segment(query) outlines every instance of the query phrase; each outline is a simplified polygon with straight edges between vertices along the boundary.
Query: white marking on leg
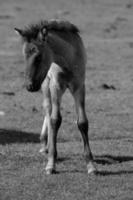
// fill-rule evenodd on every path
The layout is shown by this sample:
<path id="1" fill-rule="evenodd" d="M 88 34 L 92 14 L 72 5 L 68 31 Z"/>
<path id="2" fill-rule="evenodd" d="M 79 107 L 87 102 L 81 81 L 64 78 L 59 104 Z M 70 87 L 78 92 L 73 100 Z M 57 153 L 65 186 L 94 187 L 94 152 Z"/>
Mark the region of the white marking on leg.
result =
<path id="1" fill-rule="evenodd" d="M 47 130 L 47 119 L 48 118 L 44 117 L 44 120 L 42 128 L 41 134 L 42 138 L 45 134 Z"/>
<path id="2" fill-rule="evenodd" d="M 89 162 L 87 165 L 87 170 L 88 174 L 95 173 L 97 171 L 95 165 L 94 167 L 94 163 L 93 162 Z"/>
<path id="3" fill-rule="evenodd" d="M 44 137 L 47 133 L 47 119 L 45 116 L 44 120 L 41 133 L 41 139 L 43 140 Z M 38 151 L 41 153 L 45 152 L 46 148 L 45 145 L 47 144 L 42 144 L 42 146 L 40 150 Z"/>
<path id="4" fill-rule="evenodd" d="M 46 174 L 51 174 L 56 172 L 56 166 L 53 160 L 51 159 L 50 158 L 46 166 L 45 171 L 46 169 Z"/>
<path id="5" fill-rule="evenodd" d="M 51 81 L 52 79 L 53 84 L 56 84 L 58 79 L 58 74 L 62 72 L 63 72 L 60 66 L 55 63 L 52 63 L 48 72 L 47 75 L 48 76 Z"/>

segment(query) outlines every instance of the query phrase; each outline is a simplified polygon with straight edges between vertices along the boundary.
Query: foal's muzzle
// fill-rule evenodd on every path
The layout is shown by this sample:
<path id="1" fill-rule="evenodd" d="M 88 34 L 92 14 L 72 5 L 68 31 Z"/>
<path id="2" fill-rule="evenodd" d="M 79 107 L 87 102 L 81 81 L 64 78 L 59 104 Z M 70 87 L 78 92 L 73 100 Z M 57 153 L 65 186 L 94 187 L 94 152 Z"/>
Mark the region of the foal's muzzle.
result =
<path id="1" fill-rule="evenodd" d="M 32 92 L 36 92 L 41 88 L 36 84 L 31 83 L 33 82 L 28 81 L 29 82 L 25 84 L 27 91 Z"/>
<path id="2" fill-rule="evenodd" d="M 26 89 L 31 92 L 34 91 L 34 88 L 32 84 L 28 84 L 27 86 L 26 84 Z"/>

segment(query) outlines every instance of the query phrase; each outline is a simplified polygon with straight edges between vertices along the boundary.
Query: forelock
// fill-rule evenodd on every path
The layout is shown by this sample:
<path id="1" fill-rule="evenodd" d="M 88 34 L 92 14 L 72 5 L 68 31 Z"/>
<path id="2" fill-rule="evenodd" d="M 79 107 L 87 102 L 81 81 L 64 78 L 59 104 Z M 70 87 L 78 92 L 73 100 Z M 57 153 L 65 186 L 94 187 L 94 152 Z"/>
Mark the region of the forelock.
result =
<path id="1" fill-rule="evenodd" d="M 27 26 L 23 29 L 23 33 L 25 34 L 23 34 L 27 40 L 33 39 L 37 39 L 39 33 L 44 26 L 44 24 L 45 26 L 47 22 L 45 21 L 41 21 L 38 23 L 34 23 Z"/>

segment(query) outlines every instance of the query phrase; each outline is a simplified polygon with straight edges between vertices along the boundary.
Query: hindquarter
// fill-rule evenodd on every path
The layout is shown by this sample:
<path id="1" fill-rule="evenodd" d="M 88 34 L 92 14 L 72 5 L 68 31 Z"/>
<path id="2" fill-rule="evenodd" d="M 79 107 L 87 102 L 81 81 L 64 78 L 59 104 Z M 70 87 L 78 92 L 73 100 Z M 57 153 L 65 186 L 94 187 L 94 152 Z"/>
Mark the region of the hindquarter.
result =
<path id="1" fill-rule="evenodd" d="M 87 58 L 85 48 L 82 41 L 80 37 L 76 39 L 78 40 L 77 41 L 76 45 L 74 42 L 74 53 L 75 51 L 73 62 L 71 66 L 73 77 L 72 75 L 72 80 L 70 81 L 69 86 L 70 90 L 73 92 L 79 88 L 81 88 L 84 84 L 85 80 L 86 64 Z"/>

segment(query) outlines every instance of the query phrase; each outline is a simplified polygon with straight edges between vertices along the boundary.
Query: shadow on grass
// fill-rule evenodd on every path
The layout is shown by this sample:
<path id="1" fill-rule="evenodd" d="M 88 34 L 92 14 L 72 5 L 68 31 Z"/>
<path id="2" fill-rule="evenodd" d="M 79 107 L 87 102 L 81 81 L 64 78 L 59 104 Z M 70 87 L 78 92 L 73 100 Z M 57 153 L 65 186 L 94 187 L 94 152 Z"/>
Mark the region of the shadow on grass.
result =
<path id="1" fill-rule="evenodd" d="M 123 156 L 107 155 L 102 155 L 100 156 L 95 156 L 95 159 L 94 159 L 97 164 L 108 165 L 118 164 L 121 163 L 126 162 L 133 161 L 133 156 Z M 102 170 L 104 171 L 99 171 L 95 174 L 97 175 L 104 176 L 116 175 L 133 174 L 133 170 L 124 170 L 112 171 L 108 171 Z"/>
<path id="2" fill-rule="evenodd" d="M 101 176 L 105 176 L 118 175 L 123 175 L 126 174 L 124 175 L 128 174 L 126 175 L 131 174 L 133 174 L 133 170 L 130 171 L 126 170 L 121 170 L 117 171 L 99 171 L 95 174 Z"/>
<path id="3" fill-rule="evenodd" d="M 5 145 L 5 144 L 18 143 L 38 143 L 40 142 L 39 138 L 39 134 L 24 132 L 17 130 L 10 130 L 0 129 L 0 144 Z"/>
<path id="4" fill-rule="evenodd" d="M 97 164 L 107 165 L 106 164 L 108 165 L 120 163 L 126 162 L 133 161 L 133 156 L 121 156 L 107 155 L 103 155 L 99 156 L 95 156 L 94 159 Z"/>
<path id="5" fill-rule="evenodd" d="M 69 157 L 58 157 L 56 162 L 59 163 L 70 160 L 72 159 Z"/>
<path id="6" fill-rule="evenodd" d="M 31 132 L 24 132 L 20 130 L 16 130 L 10 129 L 12 130 L 6 129 L 0 129 L 0 144 L 5 145 L 5 144 L 20 143 L 40 143 L 40 134 L 33 133 Z M 58 141 L 59 142 L 64 143 L 70 141 L 68 140 L 63 138 L 59 138 Z"/>

